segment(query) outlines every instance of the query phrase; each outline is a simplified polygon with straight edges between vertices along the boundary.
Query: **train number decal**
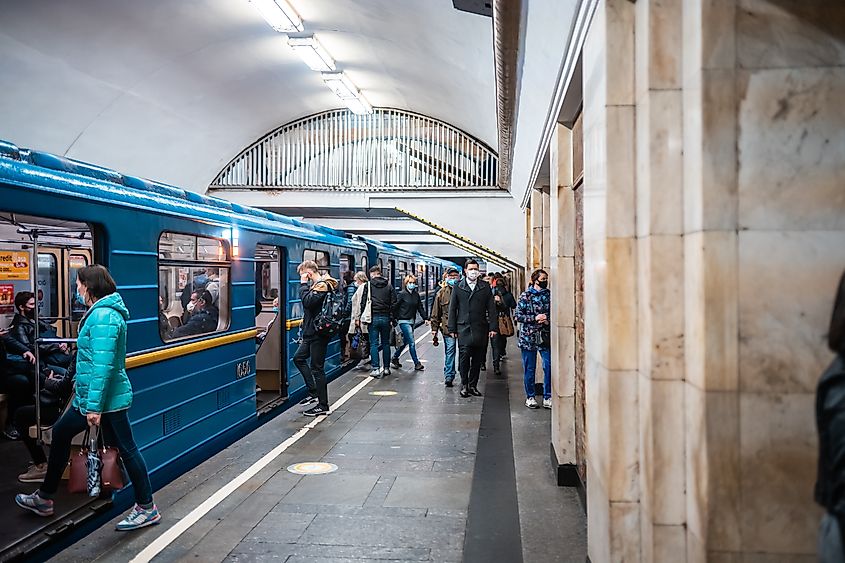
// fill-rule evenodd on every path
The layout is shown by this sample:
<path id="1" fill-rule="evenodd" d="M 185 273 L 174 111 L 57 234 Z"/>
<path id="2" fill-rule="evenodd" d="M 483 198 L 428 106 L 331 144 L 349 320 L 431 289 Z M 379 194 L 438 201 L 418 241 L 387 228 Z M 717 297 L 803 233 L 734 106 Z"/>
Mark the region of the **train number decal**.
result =
<path id="1" fill-rule="evenodd" d="M 251 372 L 251 366 L 249 360 L 245 360 L 236 364 L 236 378 L 238 379 L 249 376 Z"/>

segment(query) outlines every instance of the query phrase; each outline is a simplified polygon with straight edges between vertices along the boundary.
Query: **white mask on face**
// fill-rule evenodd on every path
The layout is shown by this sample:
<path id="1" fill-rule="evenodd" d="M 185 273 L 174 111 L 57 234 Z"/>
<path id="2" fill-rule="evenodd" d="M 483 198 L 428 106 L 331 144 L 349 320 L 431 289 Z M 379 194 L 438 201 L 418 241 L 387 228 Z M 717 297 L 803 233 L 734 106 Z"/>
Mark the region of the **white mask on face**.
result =
<path id="1" fill-rule="evenodd" d="M 480 274 L 480 270 L 467 270 L 466 275 L 468 280 L 471 281 L 476 281 L 478 278 Z"/>
<path id="2" fill-rule="evenodd" d="M 195 306 L 195 302 L 189 302 L 187 305 L 187 310 L 189 313 L 193 311 Z"/>

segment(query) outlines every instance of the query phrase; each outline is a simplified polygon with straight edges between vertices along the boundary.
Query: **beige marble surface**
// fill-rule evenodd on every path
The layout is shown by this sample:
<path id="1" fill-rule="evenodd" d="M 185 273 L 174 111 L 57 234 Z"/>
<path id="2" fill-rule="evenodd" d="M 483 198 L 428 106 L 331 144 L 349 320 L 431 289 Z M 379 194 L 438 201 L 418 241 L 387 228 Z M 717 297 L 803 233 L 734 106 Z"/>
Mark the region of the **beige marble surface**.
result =
<path id="1" fill-rule="evenodd" d="M 610 539 L 610 561 L 627 562 L 640 562 L 640 523 L 639 502 L 610 502 L 610 524 L 611 528 Z"/>
<path id="2" fill-rule="evenodd" d="M 739 551 L 741 547 L 740 525 L 742 492 L 740 470 L 740 441 L 739 398 L 736 392 L 704 391 L 686 382 L 685 387 L 686 445 L 687 525 L 691 533 L 701 540 L 702 549 L 721 551 Z M 698 555 L 702 552 L 692 545 Z"/>
<path id="3" fill-rule="evenodd" d="M 653 529 L 653 559 L 648 559 L 654 563 L 677 563 L 683 560 L 687 550 L 686 541 L 686 531 L 684 526 L 680 525 L 656 525 Z"/>
<path id="4" fill-rule="evenodd" d="M 842 2 L 827 0 L 792 0 L 775 2 L 771 0 L 739 0 L 736 20 L 737 60 L 741 68 L 785 68 L 835 66 L 845 64 L 845 7 Z"/>
<path id="5" fill-rule="evenodd" d="M 605 297 L 607 305 L 607 367 L 612 370 L 636 370 L 638 366 L 637 288 L 635 282 L 637 275 L 636 238 L 609 238 L 606 240 L 607 266 L 606 293 Z M 589 317 L 594 312 L 588 309 L 585 313 L 585 317 Z"/>
<path id="6" fill-rule="evenodd" d="M 785 393 L 803 392 L 813 393 L 820 375 L 832 359 L 826 340 L 835 293 L 845 265 L 845 232 L 827 231 L 774 232 L 768 231 L 744 231 L 739 234 L 739 322 L 740 330 L 739 363 L 741 387 L 744 391 Z"/>
<path id="7" fill-rule="evenodd" d="M 638 239 L 638 307 L 639 369 L 641 373 L 655 379 L 683 379 L 685 366 L 684 351 L 684 244 L 682 236 L 669 235 L 665 236 L 651 236 Z"/>
<path id="8" fill-rule="evenodd" d="M 817 526 L 821 513 L 813 501 L 813 487 L 815 480 L 815 461 L 817 453 L 814 412 L 814 395 L 809 393 L 794 394 L 754 393 L 741 393 L 740 405 L 742 509 L 741 528 L 743 551 L 771 553 L 814 553 Z"/>
<path id="9" fill-rule="evenodd" d="M 639 0 L 636 5 L 635 55 L 636 59 L 636 87 L 638 92 L 650 89 L 664 90 L 679 89 L 681 85 L 682 45 L 681 41 L 682 27 L 681 17 L 682 13 L 682 3 L 675 0 Z"/>
<path id="10" fill-rule="evenodd" d="M 739 382 L 738 371 L 738 328 L 737 233 L 732 231 L 709 231 L 687 234 L 684 239 L 685 286 L 684 290 L 685 308 L 685 372 L 687 380 L 701 389 L 712 390 L 737 390 Z"/>
<path id="11" fill-rule="evenodd" d="M 606 438 L 609 444 L 609 477 L 608 488 L 610 501 L 619 501 L 636 502 L 639 497 L 639 434 L 638 419 L 639 415 L 638 394 L 639 381 L 637 372 L 631 371 L 608 370 L 608 427 L 609 433 Z"/>
<path id="12" fill-rule="evenodd" d="M 607 202 L 606 232 L 608 237 L 618 238 L 636 236 L 636 207 L 635 192 L 636 180 L 635 143 L 635 107 L 631 106 L 610 106 L 606 108 L 606 134 L 604 138 L 606 155 L 606 182 L 604 186 Z"/>
<path id="13" fill-rule="evenodd" d="M 695 73 L 702 69 L 733 69 L 736 64 L 736 42 L 735 25 L 737 5 L 735 0 L 684 0 L 682 14 L 683 46 L 683 64 L 684 74 Z"/>
<path id="14" fill-rule="evenodd" d="M 682 90 L 650 90 L 639 95 L 636 110 L 636 127 L 637 145 L 636 149 L 637 169 L 636 183 L 637 235 L 641 237 L 650 234 L 682 234 L 684 229 L 683 215 L 683 137 Z"/>
<path id="15" fill-rule="evenodd" d="M 736 161 L 737 125 L 736 74 L 733 69 L 709 69 L 685 76 L 683 95 L 683 194 L 685 232 L 695 232 L 703 230 L 734 230 L 737 224 L 737 170 Z"/>
<path id="16" fill-rule="evenodd" d="M 739 108 L 739 222 L 742 229 L 789 230 L 845 230 L 845 113 L 841 104 L 831 101 L 845 99 L 845 67 L 762 70 L 739 73 L 742 99 Z M 845 31 L 843 31 L 843 53 L 845 53 Z"/>

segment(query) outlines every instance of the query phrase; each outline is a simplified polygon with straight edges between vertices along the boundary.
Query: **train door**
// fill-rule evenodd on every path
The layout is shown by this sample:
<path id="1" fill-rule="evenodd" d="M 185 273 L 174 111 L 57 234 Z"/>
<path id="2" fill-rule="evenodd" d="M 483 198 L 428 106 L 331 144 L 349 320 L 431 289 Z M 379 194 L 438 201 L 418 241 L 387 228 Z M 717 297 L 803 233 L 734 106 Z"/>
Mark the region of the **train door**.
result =
<path id="1" fill-rule="evenodd" d="M 285 296 L 286 284 L 282 275 L 286 261 L 285 248 L 260 244 L 255 249 L 256 327 L 258 332 L 256 342 L 256 408 L 258 412 L 263 412 L 285 400 L 288 394 L 286 367 L 287 363 L 285 305 L 287 301 Z"/>
<path id="2" fill-rule="evenodd" d="M 85 304 L 76 299 L 76 285 L 77 271 L 91 264 L 91 250 L 78 246 L 39 246 L 36 267 L 37 272 L 36 295 L 39 317 L 54 326 L 58 337 L 76 338 L 78 325 L 86 309 Z"/>

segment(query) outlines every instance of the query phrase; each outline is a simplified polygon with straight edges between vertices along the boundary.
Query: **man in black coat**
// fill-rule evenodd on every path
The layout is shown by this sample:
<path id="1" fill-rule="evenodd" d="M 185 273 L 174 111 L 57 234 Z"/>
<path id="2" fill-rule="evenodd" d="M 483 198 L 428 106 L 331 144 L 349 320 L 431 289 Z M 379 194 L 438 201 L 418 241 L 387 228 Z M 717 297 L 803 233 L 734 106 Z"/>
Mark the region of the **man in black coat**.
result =
<path id="1" fill-rule="evenodd" d="M 465 264 L 465 277 L 455 286 L 449 303 L 448 332 L 458 340 L 459 360 L 459 370 L 461 378 L 460 396 L 466 397 L 470 395 L 481 396 L 477 388 L 481 367 L 486 355 L 487 339 L 495 336 L 498 330 L 497 312 L 493 295 L 489 284 L 479 279 L 480 272 L 478 263 L 471 258 Z"/>

